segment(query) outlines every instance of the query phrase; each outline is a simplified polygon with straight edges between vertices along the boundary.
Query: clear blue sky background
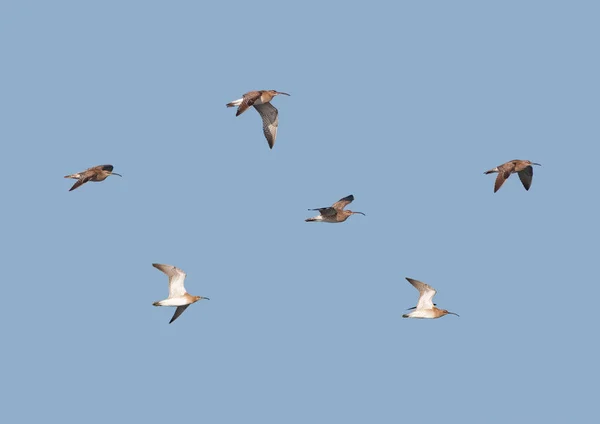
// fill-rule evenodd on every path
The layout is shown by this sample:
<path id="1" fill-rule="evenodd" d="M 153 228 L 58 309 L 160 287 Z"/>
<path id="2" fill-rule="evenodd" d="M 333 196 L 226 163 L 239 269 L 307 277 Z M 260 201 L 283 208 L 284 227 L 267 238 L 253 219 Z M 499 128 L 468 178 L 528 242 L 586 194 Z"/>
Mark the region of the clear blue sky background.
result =
<path id="1" fill-rule="evenodd" d="M 0 4 L 2 185 L 2 282 L 0 388 L 5 422 L 163 422 L 178 420 L 212 423 L 394 423 L 427 419 L 451 422 L 592 422 L 597 415 L 598 341 L 598 194 L 596 169 L 599 158 L 599 6 L 597 2 L 514 1 L 498 2 L 463 1 L 329 3 L 325 2 L 14 1 Z M 256 88 L 290 92 L 273 101 L 280 112 L 278 142 L 269 151 L 255 110 L 238 117 L 225 104 Z M 167 278 L 150 264 L 156 261 L 185 269 L 188 292 L 212 298 L 193 305 L 171 326 L 172 308 L 153 308 L 152 302 L 167 297 Z M 400 316 L 419 296 L 404 277 L 421 279 L 438 289 L 437 304 L 461 315 L 434 320 L 405 320 Z M 514 158 L 540 162 L 528 193 L 515 175 L 494 195 L 494 177 L 482 172 Z M 326 206 L 349 194 L 356 195 L 351 209 L 366 212 L 339 225 L 305 223 L 309 208 Z M 67 192 L 73 182 L 62 176 L 108 162 L 123 175 Z"/>

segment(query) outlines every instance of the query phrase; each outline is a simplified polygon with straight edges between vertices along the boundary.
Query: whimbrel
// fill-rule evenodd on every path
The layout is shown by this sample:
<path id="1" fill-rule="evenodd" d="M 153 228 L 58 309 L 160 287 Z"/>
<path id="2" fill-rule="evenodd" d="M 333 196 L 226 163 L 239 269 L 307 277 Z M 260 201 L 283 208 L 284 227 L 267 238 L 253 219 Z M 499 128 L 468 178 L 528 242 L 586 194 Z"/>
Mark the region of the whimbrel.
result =
<path id="1" fill-rule="evenodd" d="M 320 215 L 315 217 L 306 219 L 305 222 L 322 222 L 335 223 L 344 222 L 350 215 L 355 214 L 361 214 L 364 216 L 365 214 L 361 212 L 355 212 L 348 210 L 343 209 L 354 200 L 354 195 L 350 195 L 341 199 L 335 203 L 331 207 L 317 208 L 308 210 L 319 210 Z"/>
<path id="2" fill-rule="evenodd" d="M 121 177 L 121 175 L 113 172 L 112 173 L 113 167 L 112 165 L 100 165 L 98 166 L 92 167 L 84 171 L 77 173 L 65 176 L 64 178 L 69 178 L 78 180 L 71 188 L 69 191 L 71 191 L 90 181 L 99 182 L 105 180 L 108 176 L 112 175 L 116 175 Z"/>
<path id="3" fill-rule="evenodd" d="M 433 319 L 441 317 L 448 314 L 458 315 L 458 314 L 437 308 L 433 303 L 432 300 L 437 291 L 427 284 L 420 281 L 409 278 L 406 278 L 410 284 L 412 284 L 420 293 L 419 299 L 416 307 L 409 309 L 414 309 L 414 311 L 407 314 L 402 315 L 403 318 L 428 318 Z"/>
<path id="4" fill-rule="evenodd" d="M 278 125 L 278 110 L 269 102 L 277 95 L 283 94 L 290 97 L 289 93 L 279 92 L 275 90 L 261 90 L 259 91 L 251 91 L 244 94 L 242 98 L 231 102 L 225 106 L 232 107 L 239 106 L 236 115 L 237 117 L 251 106 L 253 106 L 261 116 L 263 123 L 263 131 L 271 150 L 275 143 Z"/>
<path id="5" fill-rule="evenodd" d="M 210 300 L 209 298 L 200 296 L 193 296 L 187 293 L 184 286 L 184 282 L 186 275 L 184 271 L 174 266 L 154 263 L 153 266 L 166 274 L 169 278 L 169 295 L 167 299 L 159 301 L 153 303 L 154 306 L 176 306 L 177 308 L 169 324 L 178 318 L 186 309 L 190 305 L 202 299 Z"/>
<path id="6" fill-rule="evenodd" d="M 494 189 L 494 193 L 498 191 L 503 184 L 509 177 L 513 173 L 518 173 L 520 179 L 526 190 L 529 190 L 532 182 L 533 172 L 532 165 L 542 166 L 538 163 L 534 163 L 528 160 L 512 160 L 485 172 L 484 174 L 498 173 L 495 183 Z"/>

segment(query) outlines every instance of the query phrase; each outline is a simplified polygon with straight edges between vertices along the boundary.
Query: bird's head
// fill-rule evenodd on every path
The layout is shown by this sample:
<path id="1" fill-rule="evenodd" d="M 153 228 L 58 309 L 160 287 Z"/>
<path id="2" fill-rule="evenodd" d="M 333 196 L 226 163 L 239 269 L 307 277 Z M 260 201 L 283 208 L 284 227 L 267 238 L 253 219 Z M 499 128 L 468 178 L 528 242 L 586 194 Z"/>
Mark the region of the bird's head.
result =
<path id="1" fill-rule="evenodd" d="M 344 210 L 345 213 L 349 216 L 353 214 L 362 214 L 360 215 L 366 216 L 365 214 L 361 212 L 357 212 L 349 210 Z"/>
<path id="2" fill-rule="evenodd" d="M 442 311 L 443 315 L 451 314 L 454 315 L 459 316 L 458 314 L 451 312 L 447 310 L 442 310 L 441 313 Z"/>
<path id="3" fill-rule="evenodd" d="M 210 300 L 209 298 L 201 296 L 194 296 L 194 302 L 198 302 L 197 301 L 205 299 L 206 300 Z"/>
<path id="4" fill-rule="evenodd" d="M 269 90 L 269 95 L 270 93 L 273 97 L 277 95 L 282 95 L 291 96 L 287 93 L 283 92 L 279 92 L 275 90 Z"/>
<path id="5" fill-rule="evenodd" d="M 541 164 L 532 162 L 528 160 L 525 162 L 528 163 L 530 165 L 534 165 L 541 166 Z"/>
<path id="6" fill-rule="evenodd" d="M 123 176 L 117 173 L 112 172 L 113 170 L 113 166 L 111 165 L 103 165 L 101 169 L 109 175 L 117 175 L 121 177 Z"/>

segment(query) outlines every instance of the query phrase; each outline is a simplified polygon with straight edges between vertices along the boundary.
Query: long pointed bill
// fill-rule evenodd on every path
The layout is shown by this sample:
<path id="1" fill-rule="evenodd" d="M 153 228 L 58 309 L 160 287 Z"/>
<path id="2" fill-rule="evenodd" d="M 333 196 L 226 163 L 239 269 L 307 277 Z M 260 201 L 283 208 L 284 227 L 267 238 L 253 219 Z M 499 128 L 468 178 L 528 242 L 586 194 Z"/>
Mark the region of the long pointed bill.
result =
<path id="1" fill-rule="evenodd" d="M 452 312 L 448 312 L 448 314 L 450 314 L 454 315 L 459 316 L 458 314 Z"/>
<path id="2" fill-rule="evenodd" d="M 206 297 L 202 297 L 202 300 L 210 300 L 210 298 Z"/>
<path id="3" fill-rule="evenodd" d="M 278 95 L 283 95 L 290 96 L 290 94 L 283 92 L 277 92 Z"/>
<path id="4" fill-rule="evenodd" d="M 530 163 L 533 165 L 541 166 L 541 164 L 537 163 Z"/>
<path id="5" fill-rule="evenodd" d="M 361 215 L 366 216 L 364 213 L 360 212 L 354 212 L 353 210 L 352 214 L 363 214 Z"/>
<path id="6" fill-rule="evenodd" d="M 122 177 L 122 175 L 117 173 L 111 172 L 110 176 L 111 175 L 116 175 Z"/>

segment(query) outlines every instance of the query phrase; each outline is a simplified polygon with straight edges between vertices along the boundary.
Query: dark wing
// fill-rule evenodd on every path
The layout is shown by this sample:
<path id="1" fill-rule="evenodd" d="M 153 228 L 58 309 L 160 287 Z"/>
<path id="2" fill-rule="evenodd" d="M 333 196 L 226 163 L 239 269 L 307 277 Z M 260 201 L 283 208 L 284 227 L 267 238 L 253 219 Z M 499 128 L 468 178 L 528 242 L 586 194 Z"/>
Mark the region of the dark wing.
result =
<path id="1" fill-rule="evenodd" d="M 529 190 L 530 186 L 531 186 L 533 174 L 533 170 L 532 166 L 529 166 L 524 169 L 523 170 L 518 172 L 519 177 L 522 183 L 526 190 Z"/>
<path id="2" fill-rule="evenodd" d="M 333 216 L 337 215 L 337 211 L 332 207 L 323 207 L 325 208 L 308 209 L 310 210 L 314 210 L 319 211 L 319 213 L 323 216 Z"/>
<path id="3" fill-rule="evenodd" d="M 93 174 L 90 174 L 84 173 L 81 178 L 77 180 L 73 186 L 71 187 L 69 191 L 72 191 L 84 184 L 88 182 L 92 179 Z"/>
<path id="4" fill-rule="evenodd" d="M 509 177 L 511 172 L 507 171 L 499 170 L 498 175 L 496 179 L 494 189 L 494 193 L 497 192 L 504 183 Z"/>
<path id="5" fill-rule="evenodd" d="M 277 134 L 278 122 L 278 112 L 276 108 L 269 103 L 262 103 L 264 104 L 254 105 L 255 108 L 261 116 L 263 124 L 263 131 L 266 138 L 268 142 L 270 148 L 272 149 L 275 143 L 276 138 Z"/>
<path id="6" fill-rule="evenodd" d="M 332 205 L 332 208 L 337 209 L 343 209 L 354 200 L 354 196 L 352 194 L 341 199 Z"/>
<path id="7" fill-rule="evenodd" d="M 243 96 L 243 100 L 241 104 L 240 104 L 236 113 L 236 116 L 238 116 L 244 112 L 251 106 L 253 105 L 256 100 L 260 98 L 261 94 L 259 91 L 250 91 L 252 92 L 245 93 Z"/>
<path id="8" fill-rule="evenodd" d="M 190 305 L 189 304 L 187 305 L 178 306 L 172 318 L 169 323 L 170 324 L 178 318 Z"/>

